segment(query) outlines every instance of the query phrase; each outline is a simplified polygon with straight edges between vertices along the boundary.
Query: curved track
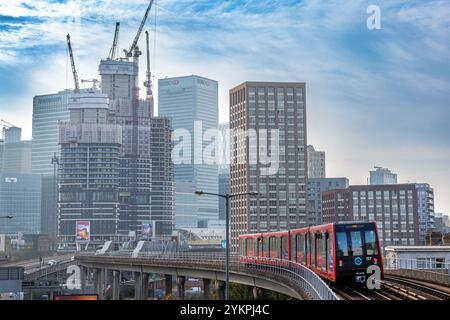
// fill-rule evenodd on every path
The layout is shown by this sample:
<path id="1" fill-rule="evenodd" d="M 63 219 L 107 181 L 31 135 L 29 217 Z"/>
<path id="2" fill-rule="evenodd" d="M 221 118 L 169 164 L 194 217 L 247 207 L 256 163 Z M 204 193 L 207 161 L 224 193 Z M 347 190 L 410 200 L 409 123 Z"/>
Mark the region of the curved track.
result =
<path id="1" fill-rule="evenodd" d="M 427 299 L 434 300 L 450 300 L 450 288 L 445 288 L 445 287 L 432 284 L 423 281 L 401 277 L 396 276 L 386 275 L 385 277 L 384 284 L 389 286 L 395 285 L 407 290 L 414 294 L 415 293 L 420 297 L 425 298 L 421 300 Z"/>

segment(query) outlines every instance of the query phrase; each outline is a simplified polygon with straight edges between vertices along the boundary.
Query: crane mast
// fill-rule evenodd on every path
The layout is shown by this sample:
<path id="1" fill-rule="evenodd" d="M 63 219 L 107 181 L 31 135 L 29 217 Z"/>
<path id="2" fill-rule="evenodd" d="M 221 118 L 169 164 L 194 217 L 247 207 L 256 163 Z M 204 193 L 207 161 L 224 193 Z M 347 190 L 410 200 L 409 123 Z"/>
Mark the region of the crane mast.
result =
<path id="1" fill-rule="evenodd" d="M 78 75 L 76 69 L 74 60 L 72 47 L 70 39 L 70 34 L 67 34 L 67 43 L 70 57 L 72 70 L 74 81 L 75 88 L 74 93 L 80 93 L 80 88 L 79 84 Z"/>
<path id="2" fill-rule="evenodd" d="M 147 97 L 149 100 L 151 96 L 152 98 L 152 89 L 151 74 L 150 59 L 149 40 L 149 33 L 150 32 L 146 31 L 146 55 L 147 63 L 146 80 L 144 83 L 144 85 L 147 89 L 146 94 L 147 92 Z"/>
<path id="3" fill-rule="evenodd" d="M 137 44 L 138 42 L 144 26 L 146 22 L 149 13 L 152 7 L 154 0 L 151 0 L 149 6 L 148 6 L 144 16 L 137 33 L 129 50 L 124 49 L 124 50 L 126 57 L 132 57 L 134 49 L 135 50 L 136 48 L 135 56 L 139 56 L 141 53 L 138 49 Z"/>
<path id="4" fill-rule="evenodd" d="M 109 57 L 108 55 L 108 60 L 114 60 L 115 58 L 117 46 L 119 34 L 120 26 L 120 22 L 116 22 L 115 34 L 114 37 L 113 44 L 110 50 Z"/>

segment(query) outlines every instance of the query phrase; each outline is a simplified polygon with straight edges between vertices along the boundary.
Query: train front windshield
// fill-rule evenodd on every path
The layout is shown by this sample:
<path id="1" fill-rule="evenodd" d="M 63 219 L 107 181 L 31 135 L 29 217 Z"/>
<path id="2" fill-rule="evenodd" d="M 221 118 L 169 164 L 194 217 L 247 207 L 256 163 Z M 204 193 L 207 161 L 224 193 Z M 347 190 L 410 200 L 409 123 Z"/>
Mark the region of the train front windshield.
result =
<path id="1" fill-rule="evenodd" d="M 376 232 L 375 233 L 375 228 L 371 228 L 365 225 L 361 226 L 353 226 L 349 228 L 338 228 L 342 226 L 335 229 L 345 229 L 343 230 L 336 230 L 336 255 L 338 259 L 347 257 L 362 256 L 375 256 L 379 255 L 379 251 Z"/>

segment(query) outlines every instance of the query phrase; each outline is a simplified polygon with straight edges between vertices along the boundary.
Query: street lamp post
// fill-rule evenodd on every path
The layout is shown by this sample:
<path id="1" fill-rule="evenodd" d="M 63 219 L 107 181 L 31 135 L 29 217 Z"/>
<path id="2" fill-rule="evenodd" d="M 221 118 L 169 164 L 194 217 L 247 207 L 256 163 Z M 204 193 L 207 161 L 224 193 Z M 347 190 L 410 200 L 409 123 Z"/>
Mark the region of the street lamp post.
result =
<path id="1" fill-rule="evenodd" d="M 196 191 L 195 194 L 200 196 L 203 195 L 211 195 L 220 197 L 225 199 L 226 210 L 225 214 L 226 214 L 225 218 L 226 234 L 226 248 L 225 271 L 225 281 L 226 285 L 225 290 L 225 299 L 230 300 L 229 272 L 230 250 L 230 241 L 229 237 L 230 233 L 230 215 L 229 202 L 230 198 L 238 196 L 247 195 L 258 195 L 258 193 L 252 192 L 243 193 L 237 194 L 219 194 L 200 191 Z"/>

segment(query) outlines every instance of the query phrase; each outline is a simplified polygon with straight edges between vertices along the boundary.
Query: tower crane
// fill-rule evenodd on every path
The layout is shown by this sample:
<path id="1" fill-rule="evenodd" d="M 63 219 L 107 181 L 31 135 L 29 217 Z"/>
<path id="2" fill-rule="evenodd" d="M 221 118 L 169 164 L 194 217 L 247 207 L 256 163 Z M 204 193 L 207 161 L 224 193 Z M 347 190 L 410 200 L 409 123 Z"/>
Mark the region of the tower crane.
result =
<path id="1" fill-rule="evenodd" d="M 18 127 L 14 125 L 2 119 L 1 118 L 1 122 L 4 123 L 10 127 L 12 127 L 16 128 Z"/>
<path id="2" fill-rule="evenodd" d="M 114 37 L 113 44 L 110 50 L 109 56 L 108 56 L 107 60 L 115 60 L 115 57 L 118 40 L 119 35 L 120 23 L 121 22 L 116 22 L 115 34 Z"/>
<path id="3" fill-rule="evenodd" d="M 137 46 L 138 42 L 144 26 L 146 22 L 148 15 L 152 7 L 154 0 L 151 0 L 147 9 L 144 16 L 137 33 L 129 50 L 124 49 L 125 56 L 129 58 L 133 56 L 133 50 L 134 52 L 134 56 L 136 57 L 142 54 Z"/>
<path id="4" fill-rule="evenodd" d="M 73 75 L 74 79 L 74 83 L 75 87 L 74 93 L 80 93 L 80 88 L 79 83 L 78 76 L 75 65 L 73 54 L 72 47 L 70 39 L 70 34 L 67 34 L 67 43 L 70 57 L 72 70 Z"/>

